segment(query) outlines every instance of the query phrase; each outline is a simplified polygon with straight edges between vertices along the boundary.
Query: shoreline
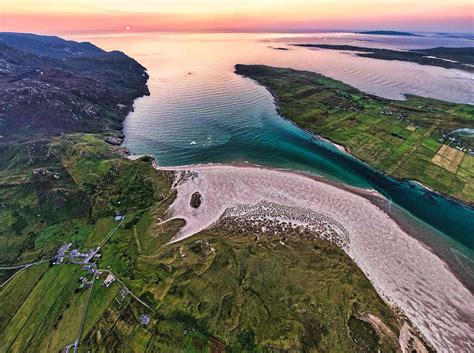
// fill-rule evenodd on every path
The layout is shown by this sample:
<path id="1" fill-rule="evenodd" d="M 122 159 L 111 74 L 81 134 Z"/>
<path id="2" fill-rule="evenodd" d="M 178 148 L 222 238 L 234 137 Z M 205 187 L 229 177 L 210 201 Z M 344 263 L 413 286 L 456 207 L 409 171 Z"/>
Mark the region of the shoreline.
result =
<path id="1" fill-rule="evenodd" d="M 397 205 L 392 203 L 386 196 L 374 189 L 366 189 L 348 185 L 322 176 L 303 171 L 282 168 L 278 168 L 250 163 L 242 162 L 220 163 L 206 163 L 176 166 L 160 166 L 156 161 L 153 156 L 149 156 L 153 161 L 155 169 L 173 171 L 191 170 L 197 168 L 225 167 L 227 166 L 247 168 L 258 168 L 264 170 L 270 170 L 303 176 L 322 183 L 363 197 L 388 216 L 406 233 L 414 239 L 420 242 L 425 248 L 444 261 L 446 266 L 455 277 L 472 292 L 474 292 L 474 274 L 469 270 L 465 262 L 462 261 L 452 248 L 450 248 L 447 240 L 445 240 L 450 238 L 444 234 Z M 133 156 L 132 154 L 131 158 L 139 158 L 144 156 Z M 434 233 L 441 235 L 437 239 Z M 410 221 L 409 217 L 413 217 L 413 221 Z"/>
<path id="2" fill-rule="evenodd" d="M 255 165 L 248 163 L 232 163 L 231 165 L 218 163 L 213 163 L 197 165 L 177 166 L 159 166 L 155 158 L 151 156 L 155 168 L 159 170 L 165 170 L 177 172 L 182 171 L 200 169 L 216 169 L 229 167 L 243 169 L 257 169 L 261 171 L 268 171 L 294 175 L 306 178 L 318 183 L 341 190 L 347 193 L 353 194 L 365 199 L 388 217 L 421 248 L 432 256 L 436 257 L 442 264 L 441 266 L 452 275 L 455 279 L 459 281 L 455 272 L 452 271 L 451 267 L 442 260 L 434 253 L 432 248 L 413 235 L 406 223 L 402 222 L 390 212 L 390 201 L 384 196 L 375 190 L 358 188 L 350 186 L 302 171 L 296 171 L 280 168 L 276 169 L 265 166 Z M 395 308 L 404 316 L 409 318 L 416 329 L 429 344 L 434 345 L 433 340 L 430 336 L 430 330 L 425 328 L 414 320 L 416 316 L 409 313 L 404 305 L 400 305 L 400 301 L 394 298 L 390 291 L 379 284 L 376 275 L 372 275 L 368 266 L 364 264 L 364 259 L 347 253 L 356 264 L 365 274 L 374 287 L 387 304 Z M 143 157 L 144 155 L 139 156 L 131 154 L 128 158 L 132 160 Z M 186 218 L 173 214 L 172 218 L 183 218 L 187 222 Z M 461 282 L 460 286 L 465 288 Z M 320 138 L 316 134 L 315 138 Z M 474 341 L 474 338 L 468 340 Z M 176 199 L 172 206 L 176 203 Z"/>
<path id="3" fill-rule="evenodd" d="M 348 185 L 308 172 L 282 168 L 275 168 L 267 166 L 250 163 L 235 162 L 229 163 L 206 163 L 175 166 L 160 166 L 156 161 L 153 156 L 144 155 L 136 156 L 133 155 L 126 157 L 132 160 L 147 156 L 153 158 L 153 165 L 156 170 L 164 170 L 173 172 L 194 170 L 194 169 L 227 167 L 244 168 L 253 168 L 257 169 L 298 175 L 359 196 L 363 197 L 393 220 L 397 225 L 409 235 L 421 243 L 429 251 L 434 252 L 434 249 L 416 236 L 412 226 L 407 222 L 398 217 L 391 212 L 391 201 L 387 199 L 384 195 L 374 189 L 368 189 L 360 188 Z M 427 228 L 435 230 L 432 227 L 415 217 L 417 221 Z M 451 268 L 448 263 L 445 264 Z M 451 272 L 456 275 L 455 271 Z"/>
<path id="4" fill-rule="evenodd" d="M 227 209 L 266 200 L 282 207 L 292 206 L 305 210 L 309 209 L 327 214 L 348 229 L 350 236 L 350 243 L 345 251 L 362 270 L 384 300 L 400 309 L 431 344 L 440 350 L 461 349 L 456 342 L 460 340 L 474 344 L 474 338 L 465 319 L 474 313 L 466 304 L 472 300 L 472 294 L 450 270 L 445 262 L 420 240 L 415 238 L 385 211 L 371 199 L 384 200 L 379 193 L 370 192 L 355 193 L 350 189 L 322 181 L 318 178 L 299 173 L 270 169 L 246 164 L 238 165 L 215 165 L 204 166 L 156 167 L 161 170 L 182 172 L 182 177 L 176 187 L 178 194 L 170 209 L 173 217 L 185 219 L 186 224 L 173 241 L 185 239 L 216 223 Z M 190 209 L 189 196 L 198 190 L 203 195 L 203 204 L 197 209 Z"/>
<path id="5" fill-rule="evenodd" d="M 314 180 L 349 192 L 363 197 L 395 221 L 397 225 L 413 238 L 421 242 L 424 247 L 445 261 L 451 272 L 472 292 L 474 292 L 474 276 L 470 271 L 460 272 L 456 266 L 465 270 L 467 265 L 460 261 L 458 257 L 450 251 L 443 251 L 432 244 L 433 240 L 433 233 L 438 233 L 445 237 L 449 238 L 445 234 L 428 224 L 419 219 L 408 211 L 395 204 L 382 194 L 374 189 L 366 189 L 345 184 L 322 176 L 299 170 L 279 168 L 251 163 L 236 162 L 226 163 L 204 163 L 175 166 L 160 166 L 156 161 L 153 156 L 149 156 L 155 161 L 155 168 L 159 170 L 167 170 L 171 171 L 186 170 L 191 170 L 195 168 L 220 167 L 229 166 L 247 168 L 259 168 L 265 170 L 271 170 L 303 176 Z M 414 219 L 416 223 L 410 222 L 407 218 L 407 214 Z M 436 240 L 439 242 L 446 242 L 445 238 Z M 424 187 L 423 184 L 413 181 Z M 141 156 L 131 158 L 140 158 Z M 445 259 L 447 256 L 449 261 Z"/>
<path id="6" fill-rule="evenodd" d="M 283 114 L 280 106 L 280 102 L 277 95 L 273 91 L 272 89 L 261 84 L 251 77 L 244 74 L 238 73 L 236 67 L 238 64 L 234 66 L 234 73 L 242 77 L 252 80 L 256 84 L 266 89 L 270 93 L 273 98 L 276 111 L 281 118 L 291 123 L 295 126 L 304 131 L 316 139 L 320 139 L 328 142 L 334 146 L 340 151 L 346 154 L 376 171 L 399 182 L 415 182 L 421 186 L 426 190 L 442 197 L 450 201 L 456 202 L 474 209 L 474 201 L 470 203 L 435 189 L 432 189 L 416 179 L 400 179 L 393 176 L 385 171 L 371 165 L 367 162 L 350 153 L 347 147 L 339 144 L 326 137 L 324 137 L 299 125 L 294 121 Z M 410 96 L 410 93 L 403 96 L 406 97 Z M 377 97 L 379 97 L 373 94 L 368 94 Z"/>
<path id="7" fill-rule="evenodd" d="M 153 156 L 147 155 L 131 155 L 129 159 L 133 160 L 144 157 L 152 157 L 155 161 L 155 169 L 160 170 L 176 171 L 185 170 L 191 170 L 197 168 L 229 167 L 246 168 L 255 168 L 265 170 L 281 172 L 304 176 L 332 186 L 352 192 L 357 193 L 375 196 L 385 200 L 387 199 L 380 193 L 374 189 L 364 189 L 348 185 L 332 180 L 320 175 L 313 174 L 308 172 L 297 170 L 267 166 L 253 163 L 241 162 L 219 163 L 212 163 L 214 162 L 174 166 L 162 166 L 157 163 Z"/>

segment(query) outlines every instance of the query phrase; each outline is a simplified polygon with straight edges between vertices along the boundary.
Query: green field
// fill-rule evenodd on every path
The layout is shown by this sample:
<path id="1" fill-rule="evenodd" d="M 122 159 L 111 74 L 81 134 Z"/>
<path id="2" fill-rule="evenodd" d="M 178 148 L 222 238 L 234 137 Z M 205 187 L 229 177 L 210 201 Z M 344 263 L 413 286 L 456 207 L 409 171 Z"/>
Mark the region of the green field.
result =
<path id="1" fill-rule="evenodd" d="M 59 245 L 71 241 L 76 246 L 91 246 L 101 241 L 103 236 L 114 226 L 113 217 L 117 212 L 130 215 L 141 214 L 146 209 L 168 196 L 171 183 L 171 175 L 154 171 L 149 160 L 130 161 L 122 157 L 121 150 L 104 142 L 104 135 L 77 134 L 59 137 L 49 141 L 31 142 L 17 145 L 13 148 L 0 145 L 0 166 L 0 218 L 0 261 L 2 265 L 25 263 L 35 259 L 52 257 Z M 39 151 L 29 155 L 33 147 Z M 56 172 L 59 178 L 53 177 Z M 33 172 L 39 170 L 42 174 Z"/>
<path id="2" fill-rule="evenodd" d="M 393 352 L 397 351 L 399 329 L 403 321 L 379 297 L 368 280 L 351 260 L 337 247 L 324 241 L 295 238 L 280 245 L 280 236 L 256 241 L 253 234 L 227 233 L 216 227 L 172 246 L 167 244 L 184 223 L 179 219 L 159 225 L 174 197 L 171 173 L 155 171 L 148 157 L 134 161 L 123 159 L 120 149 L 105 142 L 103 135 L 76 134 L 58 137 L 40 146 L 48 153 L 38 155 L 26 165 L 12 163 L 1 173 L 0 186 L 2 225 L 0 235 L 3 241 L 0 256 L 2 266 L 52 258 L 60 245 L 71 241 L 76 248 L 85 250 L 102 245 L 101 256 L 96 262 L 101 274 L 89 288 L 82 288 L 80 278 L 93 279 L 80 265 L 69 263 L 54 265 L 47 262 L 24 269 L 2 271 L 2 283 L 16 274 L 0 291 L 0 352 L 56 352 L 75 342 L 83 319 L 79 352 L 220 352 L 224 351 L 243 352 Z M 108 288 L 102 284 L 110 270 L 118 279 Z M 19 161 L 31 147 L 19 145 L 14 152 Z M 32 169 L 58 171 L 59 179 L 49 172 L 34 176 Z M 121 225 L 113 219 L 117 212 L 127 216 Z M 368 319 L 371 313 L 383 322 L 382 328 Z M 142 314 L 149 315 L 149 324 L 140 323 Z M 7 164 L 7 157 L 1 156 L 0 161 Z"/>
<path id="3" fill-rule="evenodd" d="M 320 240 L 294 239 L 281 246 L 279 237 L 263 239 L 256 243 L 252 234 L 224 234 L 217 229 L 207 231 L 181 243 L 170 246 L 161 246 L 139 255 L 132 231 L 124 229 L 112 240 L 99 264 L 100 268 L 110 268 L 138 296 L 154 310 L 149 309 L 129 295 L 122 298 L 120 294 L 121 284 L 116 282 L 108 288 L 101 285 L 101 280 L 96 280 L 86 318 L 79 351 L 174 352 L 209 352 L 216 341 L 230 351 L 291 351 L 366 352 L 371 351 L 396 352 L 397 341 L 374 327 L 365 319 L 369 313 L 379 317 L 396 338 L 401 322 L 379 297 L 363 274 L 344 253 L 335 246 Z M 49 268 L 47 264 L 28 269 L 9 283 L 0 293 L 1 306 L 9 309 L 2 319 L 5 327 L 0 336 L 1 349 L 15 351 L 33 349 L 36 353 L 57 351 L 75 340 L 88 291 L 75 292 L 78 277 L 85 272 L 77 265 L 56 265 Z M 149 242 L 158 244 L 169 239 L 172 234 L 164 232 Z M 152 319 L 148 325 L 140 325 L 141 314 L 147 314 Z M 151 226 L 145 235 L 154 238 L 154 231 Z"/>
<path id="4" fill-rule="evenodd" d="M 385 99 L 364 93 L 341 82 L 333 80 L 315 73 L 255 65 L 237 65 L 237 73 L 250 77 L 270 90 L 275 97 L 281 114 L 306 129 L 345 147 L 351 154 L 377 168 L 397 178 L 416 180 L 431 188 L 472 204 L 474 203 L 474 157 L 465 151 L 474 148 L 473 139 L 464 139 L 450 140 L 447 133 L 456 129 L 472 127 L 474 123 L 474 106 L 450 103 L 438 100 L 409 96 L 403 101 Z M 464 149 L 465 153 L 455 173 L 433 163 L 433 158 L 443 144 Z"/>
<path id="5" fill-rule="evenodd" d="M 45 273 L 43 267 L 41 276 L 38 280 L 38 269 L 34 267 L 25 271 L 8 284 L 6 288 L 0 293 L 2 304 L 6 308 L 15 307 L 15 312 L 9 311 L 7 317 L 2 317 L 2 323 L 8 323 L 0 335 L 2 350 L 16 352 L 22 351 L 53 352 L 61 349 L 75 339 L 80 321 L 77 320 L 77 312 L 84 303 L 85 298 L 82 294 L 74 295 L 74 290 L 77 286 L 77 281 L 79 277 L 79 267 L 65 265 L 50 268 Z M 31 289 L 27 292 L 19 294 L 25 288 Z"/>

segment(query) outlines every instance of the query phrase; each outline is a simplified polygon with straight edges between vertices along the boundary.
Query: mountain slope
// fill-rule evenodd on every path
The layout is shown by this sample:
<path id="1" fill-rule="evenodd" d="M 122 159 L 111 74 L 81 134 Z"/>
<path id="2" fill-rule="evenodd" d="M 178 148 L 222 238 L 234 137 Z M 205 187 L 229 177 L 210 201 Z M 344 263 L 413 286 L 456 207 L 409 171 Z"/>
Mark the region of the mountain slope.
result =
<path id="1" fill-rule="evenodd" d="M 53 136 L 61 133 L 76 132 L 98 132 L 109 129 L 120 130 L 122 121 L 131 109 L 135 98 L 149 93 L 146 86 L 148 76 L 144 67 L 119 51 L 106 52 L 90 44 L 70 42 L 54 37 L 44 37 L 15 34 L 0 34 L 0 38 L 5 44 L 0 43 L 0 126 L 2 126 L 0 143 Z"/>
<path id="2" fill-rule="evenodd" d="M 56 36 L 48 36 L 26 33 L 2 32 L 4 33 L 0 33 L 0 43 L 15 47 L 26 52 L 42 56 L 54 57 L 59 59 L 77 56 L 94 55 L 105 53 L 105 51 L 88 42 L 79 42 L 65 40 Z"/>

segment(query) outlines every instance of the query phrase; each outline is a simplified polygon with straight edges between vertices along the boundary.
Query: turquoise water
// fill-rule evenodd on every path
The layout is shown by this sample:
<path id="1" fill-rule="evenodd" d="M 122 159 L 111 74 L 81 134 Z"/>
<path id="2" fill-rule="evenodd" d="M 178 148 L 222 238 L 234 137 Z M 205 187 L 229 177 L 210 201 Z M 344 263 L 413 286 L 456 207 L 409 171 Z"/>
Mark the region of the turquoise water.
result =
<path id="1" fill-rule="evenodd" d="M 219 121 L 206 121 L 201 125 L 190 123 L 192 134 L 182 139 L 173 133 L 170 140 L 133 138 L 127 133 L 126 146 L 138 154 L 153 154 L 161 165 L 185 165 L 211 162 L 215 163 L 244 162 L 310 172 L 352 186 L 377 190 L 389 200 L 450 237 L 470 249 L 474 249 L 474 209 L 470 207 L 432 192 L 414 182 L 398 181 L 383 174 L 364 163 L 337 149 L 333 144 L 312 135 L 299 128 L 292 123 L 279 117 L 274 109 L 254 109 L 248 119 L 238 119 L 239 124 L 222 125 Z M 133 114 L 129 122 L 136 128 Z M 190 115 L 197 114 L 191 109 Z M 237 106 L 242 109 L 242 105 Z"/>
<path id="2" fill-rule="evenodd" d="M 150 74 L 149 84 L 151 96 L 137 99 L 134 111 L 124 123 L 125 144 L 134 154 L 152 154 L 160 165 L 172 166 L 205 163 L 244 162 L 310 172 L 347 185 L 376 190 L 387 197 L 387 207 L 418 230 L 419 238 L 431 247 L 465 278 L 472 280 L 474 253 L 474 209 L 460 203 L 433 193 L 413 182 L 401 182 L 386 176 L 339 150 L 335 146 L 304 131 L 278 115 L 271 94 L 250 79 L 234 74 L 234 65 L 238 63 L 268 64 L 315 71 L 343 81 L 365 91 L 389 98 L 402 99 L 404 92 L 453 101 L 474 103 L 474 75 L 462 72 L 401 62 L 389 62 L 357 57 L 345 53 L 323 50 L 315 51 L 292 47 L 287 51 L 273 50 L 272 46 L 285 46 L 274 36 L 259 37 L 254 35 L 147 35 L 125 39 L 120 37 L 87 38 L 108 49 L 120 49 L 130 54 L 147 67 Z M 375 43 L 372 37 L 369 45 L 390 47 L 390 40 L 395 41 L 394 48 L 424 46 L 421 38 L 383 38 L 383 43 Z M 325 43 L 363 44 L 366 39 L 362 36 L 327 35 Z M 436 46 L 436 39 L 431 37 L 425 46 Z"/>

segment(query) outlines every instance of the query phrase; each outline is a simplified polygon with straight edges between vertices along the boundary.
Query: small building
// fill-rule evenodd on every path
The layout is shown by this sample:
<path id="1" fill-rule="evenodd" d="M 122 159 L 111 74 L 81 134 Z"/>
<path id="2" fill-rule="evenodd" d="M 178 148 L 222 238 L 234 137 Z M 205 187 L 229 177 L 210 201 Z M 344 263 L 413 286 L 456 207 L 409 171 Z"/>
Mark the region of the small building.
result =
<path id="1" fill-rule="evenodd" d="M 105 280 L 104 280 L 103 284 L 105 287 L 109 287 L 115 280 L 115 278 L 112 274 L 108 274 Z"/>
<path id="2" fill-rule="evenodd" d="M 121 214 L 116 214 L 115 219 L 115 221 L 122 221 L 123 217 Z"/>
<path id="3" fill-rule="evenodd" d="M 148 315 L 144 314 L 143 313 L 140 317 L 140 324 L 145 326 L 149 324 L 150 323 L 150 319 Z"/>
<path id="4" fill-rule="evenodd" d="M 72 243 L 69 243 L 62 245 L 58 250 L 54 261 L 53 264 L 58 264 L 62 263 L 67 252 L 72 245 Z"/>

